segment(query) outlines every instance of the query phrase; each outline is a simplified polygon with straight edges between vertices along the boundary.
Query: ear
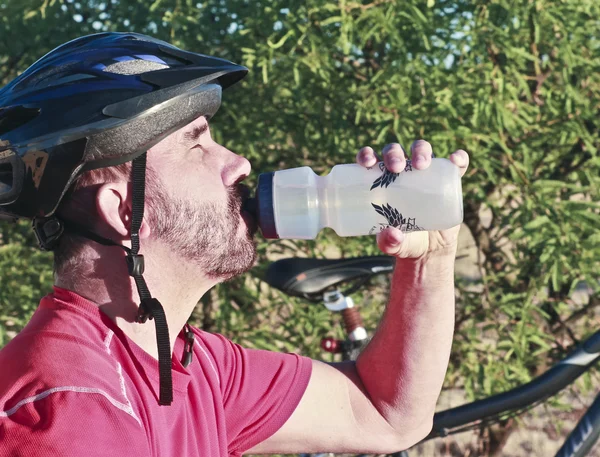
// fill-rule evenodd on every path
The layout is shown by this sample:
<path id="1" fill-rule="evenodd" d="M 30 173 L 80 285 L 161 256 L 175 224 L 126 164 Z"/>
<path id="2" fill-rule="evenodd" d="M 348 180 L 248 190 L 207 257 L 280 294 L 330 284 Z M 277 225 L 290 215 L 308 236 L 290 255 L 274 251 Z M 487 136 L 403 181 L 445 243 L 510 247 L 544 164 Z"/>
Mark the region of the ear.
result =
<path id="1" fill-rule="evenodd" d="M 121 240 L 129 239 L 130 235 L 132 212 L 132 197 L 131 184 L 124 182 L 111 182 L 100 185 L 96 194 L 96 206 L 97 212 L 101 220 L 110 232 L 109 237 Z M 141 239 L 147 238 L 150 234 L 150 227 L 143 219 L 139 234 Z"/>

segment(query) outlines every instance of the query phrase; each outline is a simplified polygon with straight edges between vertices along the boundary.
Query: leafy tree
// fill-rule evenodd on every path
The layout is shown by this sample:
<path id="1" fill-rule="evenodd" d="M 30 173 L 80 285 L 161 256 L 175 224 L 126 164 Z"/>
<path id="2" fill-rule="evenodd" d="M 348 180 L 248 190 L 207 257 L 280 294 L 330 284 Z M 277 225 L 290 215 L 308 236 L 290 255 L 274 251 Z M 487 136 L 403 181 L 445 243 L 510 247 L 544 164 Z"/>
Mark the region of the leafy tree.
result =
<path id="1" fill-rule="evenodd" d="M 460 147 L 470 152 L 473 164 L 464 180 L 465 228 L 474 236 L 481 278 L 459 278 L 457 330 L 447 385 L 464 386 L 471 398 L 489 395 L 527 381 L 596 328 L 595 309 L 599 302 L 600 234 L 599 180 L 600 71 L 600 4 L 594 0 L 573 2 L 497 0 L 308 0 L 304 1 L 192 0 L 118 1 L 0 0 L 0 82 L 6 82 L 44 53 L 68 39 L 101 30 L 130 30 L 154 35 L 189 49 L 216 55 L 247 65 L 252 71 L 243 83 L 225 94 L 225 104 L 212 123 L 218 140 L 249 158 L 257 172 L 307 164 L 323 174 L 337 163 L 352 162 L 356 151 L 366 143 L 378 148 L 394 140 L 407 146 L 416 138 L 427 138 L 441 157 Z M 204 298 L 195 318 L 207 329 L 220 331 L 246 344 L 272 349 L 299 350 L 319 357 L 318 338 L 333 327 L 328 313 L 262 287 L 259 278 L 268 260 L 281 255 L 323 256 L 332 249 L 346 256 L 377 252 L 372 238 L 339 239 L 329 230 L 315 242 L 259 242 L 260 264 L 251 275 L 235 280 Z M 50 288 L 49 257 L 36 251 L 24 225 L 2 226 L 0 249 L 0 338 L 6 341 L 6 331 L 22 325 L 38 298 Z M 363 290 L 368 325 L 373 329 L 381 313 L 383 297 L 377 287 Z M 580 302 L 572 297 L 584 283 L 590 293 Z"/>

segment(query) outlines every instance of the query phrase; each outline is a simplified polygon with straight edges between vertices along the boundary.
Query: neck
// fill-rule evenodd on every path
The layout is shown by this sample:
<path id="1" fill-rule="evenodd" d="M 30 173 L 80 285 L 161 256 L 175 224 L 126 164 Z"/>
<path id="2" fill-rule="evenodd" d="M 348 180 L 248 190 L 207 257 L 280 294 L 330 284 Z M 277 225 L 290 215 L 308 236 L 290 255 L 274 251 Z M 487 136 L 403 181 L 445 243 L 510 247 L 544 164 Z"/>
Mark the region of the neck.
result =
<path id="1" fill-rule="evenodd" d="M 135 323 L 140 300 L 134 280 L 128 274 L 123 251 L 117 247 L 94 246 L 90 245 L 85 246 L 81 262 L 67 274 L 56 277 L 55 284 L 60 287 L 71 290 L 94 303 L 130 338 L 145 351 L 158 359 L 154 321 L 149 320 L 143 324 Z M 185 325 L 199 300 L 217 281 L 206 278 L 197 267 L 179 259 L 173 259 L 173 254 L 161 246 L 148 246 L 145 251 L 151 252 L 152 256 L 146 256 L 144 278 L 152 296 L 160 301 L 166 314 L 172 351 L 177 336 Z"/>

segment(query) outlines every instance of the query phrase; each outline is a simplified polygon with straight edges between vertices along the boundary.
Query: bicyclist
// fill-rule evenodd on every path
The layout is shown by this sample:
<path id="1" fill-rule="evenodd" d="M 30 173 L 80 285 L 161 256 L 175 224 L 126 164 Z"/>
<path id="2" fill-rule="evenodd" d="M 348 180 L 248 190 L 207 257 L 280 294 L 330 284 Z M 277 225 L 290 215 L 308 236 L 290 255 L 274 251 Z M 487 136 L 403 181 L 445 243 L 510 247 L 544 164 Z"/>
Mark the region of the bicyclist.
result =
<path id="1" fill-rule="evenodd" d="M 453 268 L 458 227 L 444 232 L 407 234 L 388 228 L 377 236 L 382 251 L 398 257 L 388 306 L 375 337 L 355 363 L 327 364 L 294 355 L 245 349 L 222 337 L 185 325 L 197 302 L 212 286 L 251 268 L 255 258 L 252 216 L 242 210 L 247 193 L 240 183 L 250 172 L 249 161 L 213 141 L 208 123 L 220 105 L 222 91 L 245 76 L 247 68 L 216 58 L 184 51 L 164 42 L 134 33 L 103 33 L 76 39 L 52 51 L 0 91 L 0 212 L 4 217 L 31 218 L 40 245 L 55 252 L 55 288 L 43 299 L 28 325 L 0 353 L 0 454 L 14 456 L 146 456 L 227 456 L 248 452 L 355 451 L 389 452 L 408 447 L 427 435 L 446 369 L 452 337 L 454 297 Z M 383 149 L 383 160 L 390 171 L 401 172 L 406 164 L 403 149 L 396 143 Z M 433 151 L 427 141 L 417 141 L 411 147 L 414 168 L 428 168 Z M 378 159 L 371 148 L 363 148 L 356 157 L 360 165 L 373 166 Z M 459 150 L 449 157 L 465 173 L 468 154 Z"/>

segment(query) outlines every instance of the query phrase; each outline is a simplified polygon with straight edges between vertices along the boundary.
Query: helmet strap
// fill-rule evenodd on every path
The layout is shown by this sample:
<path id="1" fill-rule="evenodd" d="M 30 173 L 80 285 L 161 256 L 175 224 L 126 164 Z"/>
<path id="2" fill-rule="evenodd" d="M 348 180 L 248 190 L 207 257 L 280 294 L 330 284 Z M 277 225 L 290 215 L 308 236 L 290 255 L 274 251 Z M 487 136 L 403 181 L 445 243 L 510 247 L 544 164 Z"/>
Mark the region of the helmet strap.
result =
<path id="1" fill-rule="evenodd" d="M 159 394 L 159 405 L 170 405 L 173 399 L 171 361 L 171 352 L 170 339 L 166 317 L 163 306 L 158 299 L 152 297 L 143 276 L 144 270 L 144 256 L 139 254 L 140 244 L 139 235 L 144 213 L 146 162 L 146 152 L 132 161 L 132 189 L 133 193 L 132 202 L 131 249 L 93 232 L 78 223 L 54 216 L 46 217 L 36 217 L 33 221 L 33 228 L 41 248 L 45 250 L 53 250 L 58 244 L 61 236 L 66 231 L 76 234 L 106 246 L 116 246 L 122 248 L 126 253 L 126 259 L 129 275 L 134 278 L 141 302 L 139 306 L 136 322 L 144 323 L 149 319 L 154 320 L 156 330 L 160 381 Z M 192 357 L 186 354 L 191 352 L 191 348 L 193 344 L 193 333 L 187 329 L 185 359 Z"/>
<path id="2" fill-rule="evenodd" d="M 131 240 L 131 248 L 126 258 L 129 273 L 134 279 L 141 301 L 138 311 L 137 322 L 143 323 L 150 319 L 154 320 L 156 329 L 160 383 L 159 404 L 164 405 L 170 405 L 173 399 L 171 363 L 171 347 L 167 321 L 163 306 L 158 299 L 152 297 L 143 276 L 144 268 L 144 261 L 143 256 L 138 254 L 140 246 L 139 235 L 144 213 L 146 162 L 147 153 L 143 153 L 132 161 L 132 188 L 133 192 L 132 205 Z"/>

